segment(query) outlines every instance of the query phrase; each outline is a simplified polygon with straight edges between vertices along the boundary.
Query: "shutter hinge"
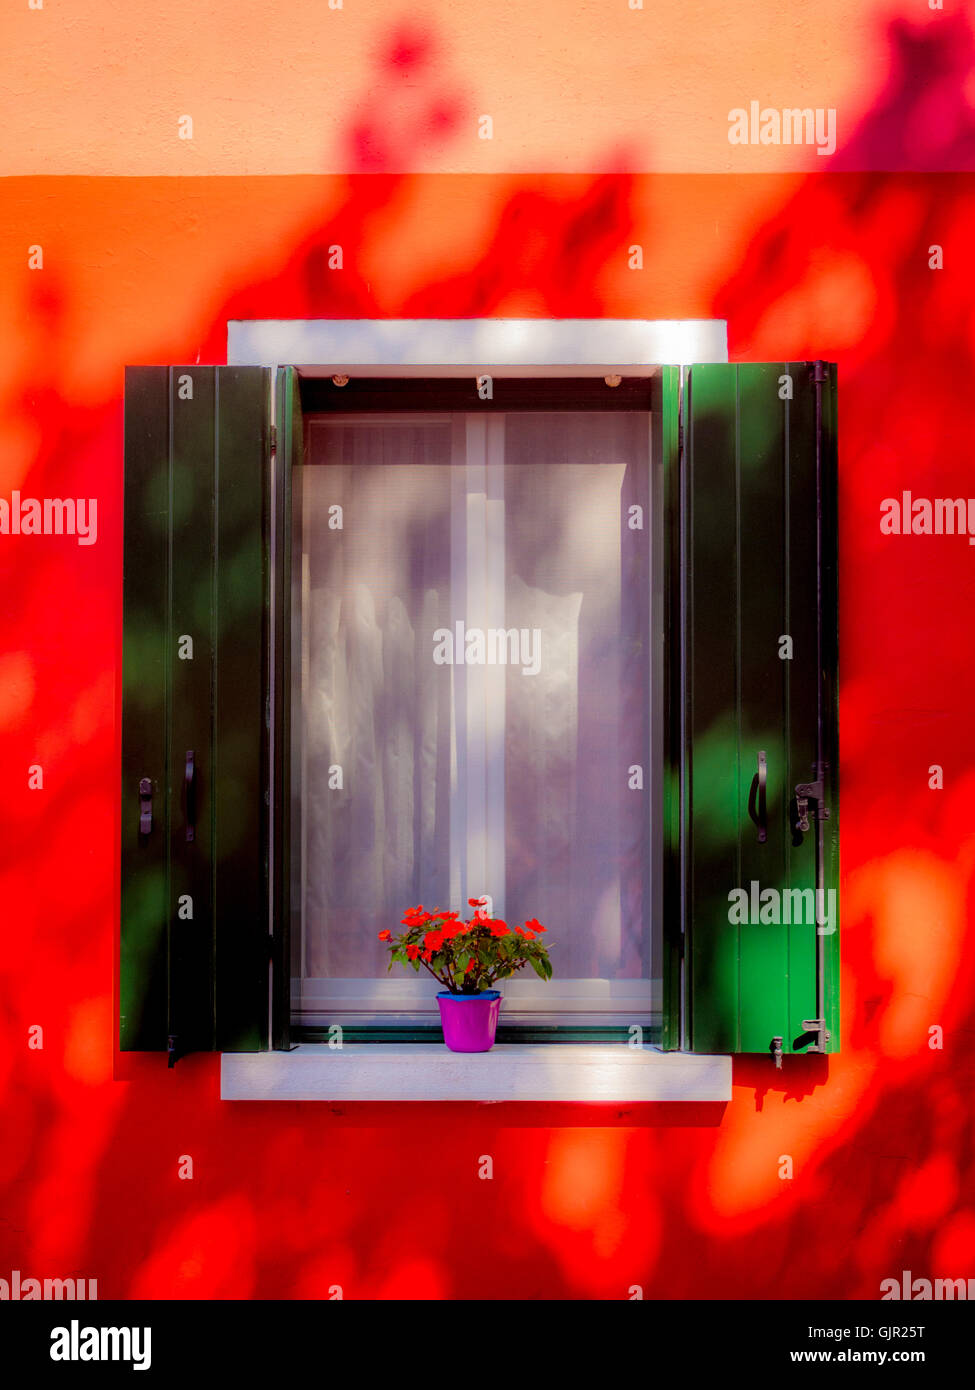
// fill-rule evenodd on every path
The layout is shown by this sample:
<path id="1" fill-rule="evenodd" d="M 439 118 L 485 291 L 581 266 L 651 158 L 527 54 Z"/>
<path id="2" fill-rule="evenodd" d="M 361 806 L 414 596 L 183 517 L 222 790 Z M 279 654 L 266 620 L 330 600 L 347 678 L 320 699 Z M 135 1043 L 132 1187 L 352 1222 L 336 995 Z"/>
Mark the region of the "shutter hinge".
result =
<path id="1" fill-rule="evenodd" d="M 273 424 L 269 428 L 269 448 L 272 453 L 277 451 L 277 426 Z"/>
<path id="2" fill-rule="evenodd" d="M 774 1061 L 775 1069 L 782 1070 L 783 1048 L 783 1042 L 784 1040 L 782 1036 L 775 1036 L 771 1041 L 769 1048 L 770 1053 Z"/>
<path id="3" fill-rule="evenodd" d="M 178 1057 L 177 1050 L 177 1039 L 176 1035 L 169 1035 L 167 1045 L 167 1064 L 170 1069 L 174 1067 Z"/>

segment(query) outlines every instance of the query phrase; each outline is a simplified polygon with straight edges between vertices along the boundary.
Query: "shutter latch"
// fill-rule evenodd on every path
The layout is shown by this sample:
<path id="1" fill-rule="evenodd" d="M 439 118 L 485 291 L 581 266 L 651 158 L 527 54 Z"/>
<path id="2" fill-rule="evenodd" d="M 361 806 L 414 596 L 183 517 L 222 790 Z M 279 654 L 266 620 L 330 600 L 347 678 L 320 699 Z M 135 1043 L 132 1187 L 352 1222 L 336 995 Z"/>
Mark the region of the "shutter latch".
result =
<path id="1" fill-rule="evenodd" d="M 141 778 L 139 785 L 140 810 L 139 835 L 150 835 L 152 828 L 152 783 L 150 778 Z"/>
<path id="2" fill-rule="evenodd" d="M 830 817 L 830 810 L 825 804 L 825 778 L 827 763 L 821 762 L 814 765 L 816 781 L 797 784 L 795 790 L 795 813 L 794 828 L 798 836 L 809 832 L 810 826 L 810 801 L 816 802 L 812 817 L 820 824 Z M 830 1035 L 824 1017 L 802 1020 L 803 1037 L 794 1046 L 804 1046 L 807 1052 L 826 1053 Z M 824 967 L 822 956 L 822 931 L 817 930 L 817 1008 L 823 1009 Z M 820 832 L 817 854 L 817 928 L 819 926 L 822 903 L 825 897 L 822 880 L 822 833 Z M 809 1042 L 804 1044 L 804 1038 L 810 1038 Z"/>
<path id="3" fill-rule="evenodd" d="M 177 1040 L 176 1035 L 169 1035 L 167 1043 L 167 1064 L 170 1069 L 174 1067 L 177 1059 L 177 1053 L 176 1048 Z"/>
<path id="4" fill-rule="evenodd" d="M 817 781 L 797 784 L 795 788 L 795 829 L 802 834 L 808 833 L 810 826 L 809 800 L 813 800 L 816 804 L 814 815 L 817 820 L 829 819 L 830 813 L 829 809 L 825 804 L 825 795 L 824 776 L 826 764 L 819 769 Z"/>
<path id="5" fill-rule="evenodd" d="M 828 1042 L 830 1038 L 830 1031 L 826 1028 L 824 1019 L 802 1020 L 803 1037 L 808 1036 L 813 1037 L 815 1041 L 808 1043 L 805 1050 L 809 1052 L 822 1053 L 826 1051 Z M 798 1045 L 802 1045 L 802 1039 L 800 1039 Z"/>
<path id="6" fill-rule="evenodd" d="M 783 1052 L 783 1036 L 775 1036 L 771 1041 L 769 1050 L 774 1060 L 775 1068 L 781 1070 L 782 1066 Z"/>

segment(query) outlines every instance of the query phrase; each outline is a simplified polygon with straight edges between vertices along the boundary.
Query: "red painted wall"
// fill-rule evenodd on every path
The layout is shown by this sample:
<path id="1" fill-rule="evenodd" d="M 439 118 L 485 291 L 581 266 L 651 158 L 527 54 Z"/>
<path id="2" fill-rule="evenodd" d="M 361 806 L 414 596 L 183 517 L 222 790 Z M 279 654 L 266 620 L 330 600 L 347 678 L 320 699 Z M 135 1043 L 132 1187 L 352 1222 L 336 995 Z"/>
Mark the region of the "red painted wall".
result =
<path id="1" fill-rule="evenodd" d="M 647 1297 L 877 1298 L 882 1278 L 975 1276 L 974 940 L 975 674 L 975 552 L 962 537 L 881 535 L 880 502 L 907 489 L 925 498 L 975 496 L 972 399 L 975 376 L 975 181 L 975 130 L 975 45 L 962 17 L 887 31 L 888 75 L 876 73 L 872 100 L 821 172 L 764 174 L 634 174 L 614 155 L 596 175 L 389 174 L 367 114 L 352 124 L 347 175 L 278 177 L 7 177 L 0 230 L 0 495 L 98 497 L 98 544 L 83 549 L 66 537 L 0 537 L 0 1116 L 0 1273 L 97 1277 L 100 1297 L 325 1297 L 339 1284 L 347 1298 L 624 1298 L 639 1284 Z M 840 379 L 842 914 L 843 1051 L 834 1059 L 738 1060 L 730 1106 L 229 1105 L 218 1100 L 218 1059 L 121 1058 L 114 1052 L 117 901 L 118 662 L 121 613 L 121 394 L 124 363 L 223 361 L 227 317 L 321 316 L 727 317 L 732 359 L 837 359 Z M 429 50 L 397 39 L 388 80 L 421 86 L 431 75 Z M 344 245 L 345 269 L 328 271 L 326 247 Z M 26 247 L 43 244 L 44 271 L 28 270 Z M 632 244 L 644 247 L 643 271 L 627 268 Z M 28 789 L 30 766 L 43 766 L 43 790 Z M 177 1178 L 181 1155 L 193 1157 L 193 1180 Z M 477 1178 L 484 1154 L 494 1157 L 493 1181 Z M 928 268 L 932 245 L 943 246 L 944 269 Z M 43 1027 L 43 1049 L 27 1046 L 33 1025 Z M 929 786 L 933 764 L 943 767 L 943 790 Z"/>

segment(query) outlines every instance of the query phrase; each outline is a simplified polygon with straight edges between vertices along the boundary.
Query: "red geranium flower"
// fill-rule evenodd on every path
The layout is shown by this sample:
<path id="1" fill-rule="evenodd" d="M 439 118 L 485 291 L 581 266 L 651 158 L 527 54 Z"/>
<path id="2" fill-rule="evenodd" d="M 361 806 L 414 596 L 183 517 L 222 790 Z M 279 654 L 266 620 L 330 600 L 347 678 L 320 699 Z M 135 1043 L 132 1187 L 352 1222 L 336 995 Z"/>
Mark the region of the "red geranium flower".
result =
<path id="1" fill-rule="evenodd" d="M 510 930 L 507 925 L 503 920 L 498 919 L 490 922 L 490 932 L 493 937 L 502 937 L 510 934 Z"/>
<path id="2" fill-rule="evenodd" d="M 378 933 L 378 939 L 385 942 L 389 941 L 393 938 L 390 930 L 383 930 Z"/>
<path id="3" fill-rule="evenodd" d="M 547 929 L 536 920 L 538 919 L 530 919 L 525 923 L 525 927 L 537 933 L 544 933 Z"/>
<path id="4" fill-rule="evenodd" d="M 482 900 L 479 898 L 468 898 L 468 905 L 476 908 L 482 906 Z"/>
<path id="5" fill-rule="evenodd" d="M 418 905 L 416 908 L 408 910 L 405 914 L 401 924 L 411 927 L 424 925 L 427 921 L 432 920 L 431 915 L 425 911 L 422 905 Z"/>
<path id="6" fill-rule="evenodd" d="M 433 930 L 426 933 L 424 937 L 424 944 L 432 950 L 439 950 L 444 940 L 444 933 L 439 930 Z"/>
<path id="7" fill-rule="evenodd" d="M 415 943 L 409 943 L 406 948 L 406 952 L 409 960 L 414 960 L 420 952 L 420 945 Z"/>

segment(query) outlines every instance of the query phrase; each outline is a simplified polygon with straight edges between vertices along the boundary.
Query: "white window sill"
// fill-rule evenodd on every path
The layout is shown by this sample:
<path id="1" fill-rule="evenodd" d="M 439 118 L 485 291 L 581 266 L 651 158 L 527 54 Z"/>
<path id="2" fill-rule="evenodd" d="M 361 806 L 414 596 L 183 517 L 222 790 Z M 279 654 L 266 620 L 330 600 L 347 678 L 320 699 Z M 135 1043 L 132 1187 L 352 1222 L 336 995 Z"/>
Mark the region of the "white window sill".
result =
<path id="1" fill-rule="evenodd" d="M 443 1045 L 421 1044 L 353 1044 L 334 1050 L 323 1044 L 304 1044 L 289 1052 L 225 1053 L 221 1055 L 221 1099 L 263 1101 L 527 1101 L 640 1103 L 665 1101 L 722 1102 L 731 1100 L 731 1057 L 632 1049 L 622 1044 L 499 1044 L 487 1053 L 466 1054 L 449 1052 Z"/>

